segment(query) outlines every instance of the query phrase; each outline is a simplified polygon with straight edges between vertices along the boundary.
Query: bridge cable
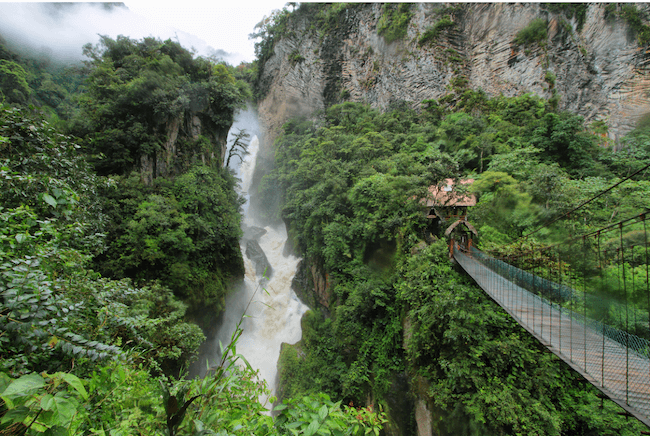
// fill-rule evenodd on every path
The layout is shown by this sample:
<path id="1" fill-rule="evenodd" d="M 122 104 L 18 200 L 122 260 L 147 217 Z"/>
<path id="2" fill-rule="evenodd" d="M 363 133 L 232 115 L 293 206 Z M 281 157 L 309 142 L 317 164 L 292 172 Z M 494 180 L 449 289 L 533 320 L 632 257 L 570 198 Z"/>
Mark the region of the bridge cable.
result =
<path id="1" fill-rule="evenodd" d="M 558 246 L 574 242 L 581 239 L 592 237 L 599 237 L 601 233 L 629 222 L 635 220 L 643 221 L 645 226 L 645 219 L 648 214 L 650 214 L 650 209 L 646 209 L 645 211 L 633 216 L 620 221 L 578 236 L 574 236 L 567 240 L 559 242 L 543 247 L 534 248 L 526 252 L 522 252 L 517 255 L 507 255 L 511 258 L 518 258 L 534 252 L 540 252 L 552 249 Z M 612 251 L 616 249 L 611 249 L 609 250 L 603 250 L 603 252 Z"/>
<path id="2" fill-rule="evenodd" d="M 525 235 L 522 235 L 520 239 L 522 238 L 526 238 L 536 233 L 543 228 L 547 227 L 563 218 L 564 216 L 568 216 L 599 197 L 610 191 L 619 185 L 633 177 L 646 169 L 650 168 L 650 163 L 644 167 L 638 170 L 624 179 L 611 186 L 605 190 L 585 201 L 578 206 L 569 211 L 562 214 L 558 216 L 554 219 L 544 224 L 535 230 Z"/>

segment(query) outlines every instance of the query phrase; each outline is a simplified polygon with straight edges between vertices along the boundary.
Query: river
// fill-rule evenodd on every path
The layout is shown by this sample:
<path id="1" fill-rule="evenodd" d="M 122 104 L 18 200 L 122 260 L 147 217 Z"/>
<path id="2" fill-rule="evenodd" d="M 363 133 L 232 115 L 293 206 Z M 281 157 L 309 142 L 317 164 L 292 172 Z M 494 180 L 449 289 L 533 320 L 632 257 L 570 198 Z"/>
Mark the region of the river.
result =
<path id="1" fill-rule="evenodd" d="M 301 339 L 301 317 L 309 309 L 299 299 L 290 287 L 300 259 L 283 253 L 287 235 L 285 226 L 274 227 L 258 219 L 259 214 L 250 206 L 249 191 L 260 146 L 261 131 L 255 109 L 249 105 L 247 109 L 238 112 L 229 134 L 229 145 L 234 134 L 243 128 L 251 135 L 248 155 L 241 161 L 234 157 L 230 164 L 240 181 L 240 192 L 246 199 L 243 209 L 244 215 L 242 226 L 245 235 L 239 243 L 244 257 L 246 274 L 243 284 L 226 298 L 226 309 L 216 336 L 200 356 L 200 375 L 204 375 L 206 357 L 212 365 L 220 358 L 219 340 L 224 346 L 228 344 L 238 322 L 246 315 L 242 322 L 243 333 L 237 344 L 237 352 L 245 357 L 252 367 L 257 369 L 274 394 L 277 381 L 277 363 L 282 342 L 294 344 Z M 262 250 L 270 266 L 265 273 L 247 254 L 258 248 Z"/>

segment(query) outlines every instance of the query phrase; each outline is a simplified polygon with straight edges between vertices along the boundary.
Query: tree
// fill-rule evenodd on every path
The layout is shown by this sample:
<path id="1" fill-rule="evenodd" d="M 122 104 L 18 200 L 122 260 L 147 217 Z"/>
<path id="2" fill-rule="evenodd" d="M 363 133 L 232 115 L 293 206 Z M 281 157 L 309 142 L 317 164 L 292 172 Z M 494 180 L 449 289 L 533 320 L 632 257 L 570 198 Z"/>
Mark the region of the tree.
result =
<path id="1" fill-rule="evenodd" d="M 0 92 L 7 98 L 9 103 L 26 103 L 31 91 L 27 81 L 27 73 L 23 67 L 15 62 L 6 60 L 0 60 Z"/>
<path id="2" fill-rule="evenodd" d="M 543 151 L 544 160 L 548 163 L 557 162 L 573 176 L 582 177 L 586 175 L 597 175 L 596 166 L 596 159 L 598 151 L 593 135 L 588 134 L 585 130 L 583 117 L 566 112 L 560 113 L 547 113 L 540 121 L 540 126 L 532 133 L 531 144 Z"/>
<path id="3" fill-rule="evenodd" d="M 127 173 L 138 169 L 143 156 L 155 161 L 174 161 L 174 165 L 164 168 L 170 175 L 180 174 L 184 162 L 191 162 L 197 135 L 211 138 L 225 136 L 233 122 L 235 110 L 243 105 L 246 86 L 236 80 L 224 65 L 216 65 L 204 58 L 193 58 L 192 53 L 171 40 L 163 41 L 153 38 L 145 38 L 139 41 L 120 36 L 115 40 L 102 35 L 98 47 L 86 46 L 84 52 L 90 59 L 88 63 L 90 72 L 87 84 L 88 92 L 81 97 L 82 110 L 72 123 L 72 132 L 83 137 L 86 150 L 91 156 L 96 169 L 102 175 Z M 212 139 L 208 142 L 215 152 L 221 146 Z M 177 148 L 171 157 L 170 142 Z M 218 151 L 205 156 L 221 156 Z"/>
<path id="4" fill-rule="evenodd" d="M 240 129 L 239 132 L 234 135 L 233 142 L 228 151 L 228 155 L 226 161 L 225 167 L 229 169 L 231 158 L 234 157 L 238 157 L 242 163 L 245 156 L 249 154 L 248 148 L 250 144 L 247 140 L 250 138 L 250 134 L 244 129 Z"/>

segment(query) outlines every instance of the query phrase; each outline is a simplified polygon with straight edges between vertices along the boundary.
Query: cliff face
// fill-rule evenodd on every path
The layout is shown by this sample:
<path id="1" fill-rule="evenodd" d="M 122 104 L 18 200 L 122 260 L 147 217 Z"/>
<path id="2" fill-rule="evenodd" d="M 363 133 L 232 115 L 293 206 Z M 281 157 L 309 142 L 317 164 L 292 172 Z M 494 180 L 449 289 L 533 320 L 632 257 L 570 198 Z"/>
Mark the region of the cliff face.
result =
<path id="1" fill-rule="evenodd" d="M 433 44 L 417 45 L 421 36 L 441 19 L 443 4 L 415 4 L 412 9 L 413 16 L 403 39 L 388 44 L 376 30 L 382 14 L 382 4 L 359 5 L 341 12 L 336 26 L 320 36 L 310 28 L 313 20 L 301 15 L 290 23 L 292 32 L 275 44 L 274 54 L 264 65 L 262 80 L 269 92 L 259 106 L 261 118 L 272 135 L 290 116 L 303 115 L 341 101 L 365 102 L 378 109 L 386 109 L 393 103 L 405 101 L 417 108 L 423 99 L 440 99 L 449 92 L 454 78 L 465 76 L 469 88 L 483 90 L 490 96 L 532 93 L 549 99 L 555 91 L 560 95 L 559 109 L 579 113 L 588 122 L 602 120 L 609 126 L 609 137 L 615 140 L 631 130 L 640 116 L 650 111 L 648 56 L 639 46 L 634 33 L 622 18 L 606 17 L 606 4 L 589 4 L 583 26 L 579 26 L 576 19 L 547 11 L 539 4 L 464 4 L 451 17 L 455 25 L 441 33 Z M 548 21 L 548 36 L 544 44 L 533 44 L 527 48 L 512 43 L 518 33 L 537 17 Z M 554 81 L 547 78 L 549 72 L 556 77 Z M 644 10 L 648 6 L 639 4 L 637 8 Z"/>
<path id="2" fill-rule="evenodd" d="M 161 148 L 150 155 L 140 155 L 140 172 L 141 178 L 145 184 L 151 184 L 155 178 L 172 176 L 184 173 L 193 163 L 201 161 L 205 165 L 218 159 L 219 165 L 223 164 L 227 146 L 227 139 L 228 129 L 218 128 L 211 126 L 204 113 L 191 112 L 185 116 L 174 118 L 167 122 L 165 132 L 165 139 L 161 144 Z"/>

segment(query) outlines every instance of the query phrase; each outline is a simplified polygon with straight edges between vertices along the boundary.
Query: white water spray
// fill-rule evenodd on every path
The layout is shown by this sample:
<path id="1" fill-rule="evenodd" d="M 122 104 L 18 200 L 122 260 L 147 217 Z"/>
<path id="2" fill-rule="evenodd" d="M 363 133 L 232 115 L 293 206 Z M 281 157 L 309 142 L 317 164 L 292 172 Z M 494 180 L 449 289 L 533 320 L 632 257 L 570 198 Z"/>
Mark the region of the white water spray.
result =
<path id="1" fill-rule="evenodd" d="M 242 253 L 246 253 L 248 241 L 256 241 L 265 254 L 270 267 L 269 279 L 258 276 L 253 261 L 244 255 L 246 273 L 243 286 L 228 296 L 222 324 L 217 334 L 217 338 L 207 352 L 209 356 L 202 356 L 203 366 L 202 376 L 205 371 L 205 358 L 209 358 L 210 364 L 215 364 L 219 357 L 219 340 L 224 346 L 228 344 L 235 327 L 246 311 L 247 316 L 242 323 L 243 333 L 237 344 L 237 352 L 245 357 L 252 367 L 258 370 L 274 394 L 277 375 L 277 363 L 282 342 L 294 344 L 300 340 L 302 335 L 300 321 L 308 307 L 301 302 L 290 287 L 300 259 L 290 255 L 284 256 L 283 251 L 287 238 L 285 226 L 274 228 L 256 220 L 254 211 L 249 208 L 249 192 L 259 145 L 258 136 L 260 132 L 255 111 L 250 107 L 245 111 L 239 112 L 231 129 L 230 137 L 240 129 L 245 129 L 251 136 L 249 151 L 241 164 L 235 159 L 230 166 L 236 166 L 235 171 L 237 177 L 241 179 L 241 194 L 248 200 L 243 207 L 244 213 L 244 237 L 240 242 Z"/>

